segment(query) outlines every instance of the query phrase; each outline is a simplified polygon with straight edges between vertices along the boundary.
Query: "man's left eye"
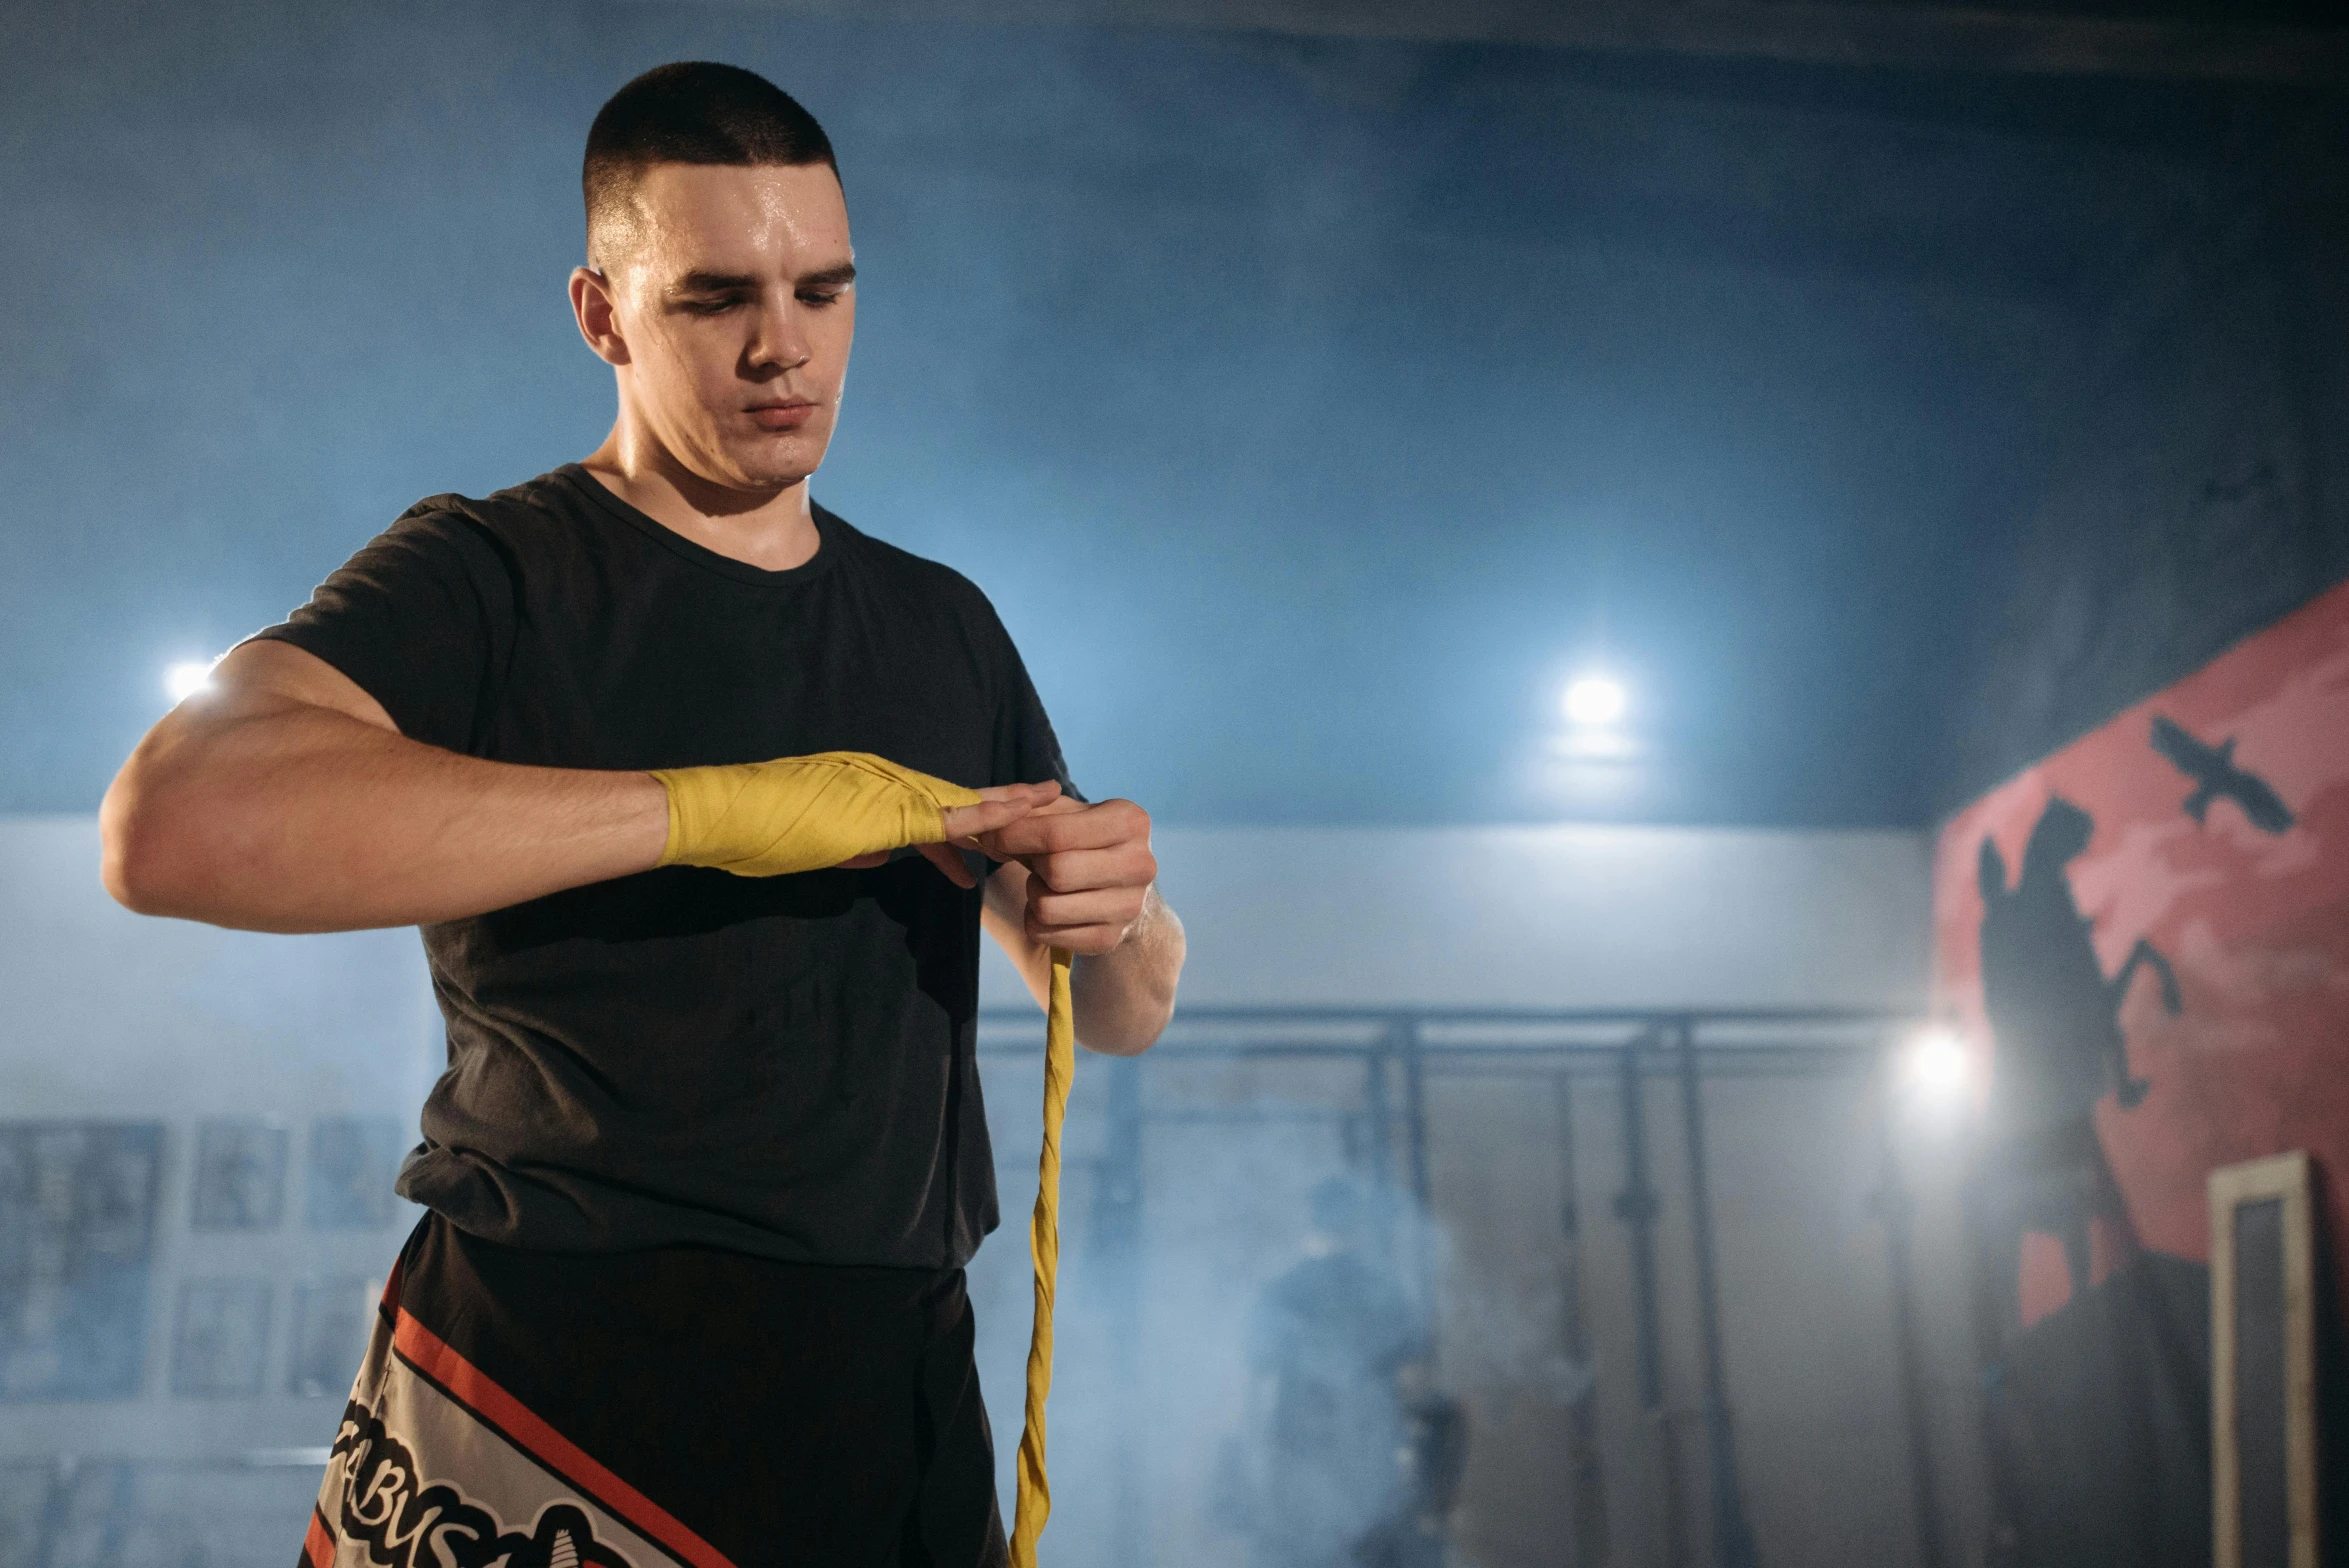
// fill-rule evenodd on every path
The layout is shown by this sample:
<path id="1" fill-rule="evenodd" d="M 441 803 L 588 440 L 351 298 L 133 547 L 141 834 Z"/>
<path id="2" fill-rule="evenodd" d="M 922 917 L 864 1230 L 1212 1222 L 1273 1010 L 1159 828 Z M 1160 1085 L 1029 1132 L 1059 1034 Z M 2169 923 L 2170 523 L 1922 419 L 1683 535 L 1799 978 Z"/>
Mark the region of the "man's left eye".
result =
<path id="1" fill-rule="evenodd" d="M 798 296 L 801 302 L 813 306 L 826 306 L 836 303 L 841 295 L 836 291 L 801 291 Z"/>

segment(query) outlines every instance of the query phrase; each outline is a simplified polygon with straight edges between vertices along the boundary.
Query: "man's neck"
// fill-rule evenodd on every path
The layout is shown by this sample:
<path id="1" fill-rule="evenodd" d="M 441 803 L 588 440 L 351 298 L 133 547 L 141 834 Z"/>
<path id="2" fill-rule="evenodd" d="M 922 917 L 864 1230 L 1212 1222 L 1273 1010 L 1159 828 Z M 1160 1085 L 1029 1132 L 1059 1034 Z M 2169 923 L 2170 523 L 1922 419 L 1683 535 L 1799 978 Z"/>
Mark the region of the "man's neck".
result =
<path id="1" fill-rule="evenodd" d="M 626 441 L 618 428 L 581 465 L 608 490 L 661 525 L 718 554 L 764 570 L 781 571 L 803 565 L 817 554 L 821 540 L 813 518 L 806 479 L 773 491 L 741 491 L 717 485 L 693 473 L 652 443 Z"/>

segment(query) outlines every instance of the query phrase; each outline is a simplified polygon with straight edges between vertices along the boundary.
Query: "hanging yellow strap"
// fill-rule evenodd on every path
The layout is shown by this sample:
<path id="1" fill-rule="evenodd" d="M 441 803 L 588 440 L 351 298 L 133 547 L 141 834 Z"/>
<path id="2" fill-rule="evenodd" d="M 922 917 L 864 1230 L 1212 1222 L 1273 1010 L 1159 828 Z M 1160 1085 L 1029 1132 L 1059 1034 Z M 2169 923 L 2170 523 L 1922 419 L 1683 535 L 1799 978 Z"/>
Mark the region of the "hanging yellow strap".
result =
<path id="1" fill-rule="evenodd" d="M 1047 1401 L 1052 1377 L 1054 1302 L 1059 1245 L 1058 1220 L 1061 1134 L 1074 1063 L 1074 1040 L 1069 953 L 1056 949 L 1051 952 L 1050 998 L 1047 1017 L 1042 1142 L 1039 1163 L 1039 1189 L 1031 1218 L 1030 1237 L 1034 1276 L 1034 1307 L 1026 1373 L 1025 1420 L 1017 1457 L 1017 1493 L 1010 1549 L 1012 1568 L 1037 1568 L 1037 1543 L 1048 1519 L 1051 1503 L 1045 1462 Z"/>

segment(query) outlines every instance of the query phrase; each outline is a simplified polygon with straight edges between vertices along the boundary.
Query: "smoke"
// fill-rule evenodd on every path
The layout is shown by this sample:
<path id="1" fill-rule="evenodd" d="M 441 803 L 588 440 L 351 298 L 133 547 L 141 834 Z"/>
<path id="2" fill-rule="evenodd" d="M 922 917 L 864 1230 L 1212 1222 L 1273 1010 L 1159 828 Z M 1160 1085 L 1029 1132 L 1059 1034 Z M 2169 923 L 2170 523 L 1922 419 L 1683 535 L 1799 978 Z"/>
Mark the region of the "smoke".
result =
<path id="1" fill-rule="evenodd" d="M 1490 1202 L 1477 1188 L 1517 1180 L 1557 1150 L 1554 1127 L 1519 1150 L 1449 1118 L 1450 1086 L 1433 1090 L 1435 1175 L 1465 1177 L 1455 1201 L 1472 1234 L 1419 1210 L 1408 1198 L 1401 1123 L 1382 1159 L 1372 1145 L 1365 1061 L 1354 1053 L 1267 1059 L 1199 1058 L 1179 1025 L 1174 1039 L 1135 1065 L 1082 1057 L 1064 1139 L 1063 1252 L 1050 1452 L 1055 1508 L 1050 1538 L 1055 1561 L 1076 1564 L 1239 1561 L 1247 1555 L 1248 1500 L 1234 1497 L 1234 1470 L 1265 1442 L 1269 1375 L 1251 1342 L 1268 1285 L 1338 1242 L 1313 1224 L 1314 1192 L 1334 1177 L 1350 1179 L 1377 1212 L 1359 1252 L 1388 1278 L 1431 1345 L 1435 1393 L 1475 1399 L 1475 1425 L 1549 1421 L 1591 1387 L 1591 1368 L 1563 1354 L 1555 1168 L 1517 1198 Z M 981 1356 L 1008 1509 L 1029 1315 L 1025 1214 L 1033 1196 L 1039 1060 L 1012 1026 L 990 1031 L 983 1060 L 1006 1222 L 970 1269 Z M 1122 1069 L 1141 1078 L 1139 1249 L 1129 1287 L 1097 1234 L 1095 1174 L 1110 1151 L 1109 1077 Z M 1547 1116 L 1552 1097 L 1502 1089 Z"/>

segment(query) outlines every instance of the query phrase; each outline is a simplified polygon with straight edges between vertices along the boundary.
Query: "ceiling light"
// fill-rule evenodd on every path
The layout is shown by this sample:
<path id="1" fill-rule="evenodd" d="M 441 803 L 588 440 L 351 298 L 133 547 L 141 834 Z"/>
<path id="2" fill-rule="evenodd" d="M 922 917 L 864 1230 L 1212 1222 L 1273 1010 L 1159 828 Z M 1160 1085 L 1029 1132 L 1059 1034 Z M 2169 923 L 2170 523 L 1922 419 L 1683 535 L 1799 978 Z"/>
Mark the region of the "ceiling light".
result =
<path id="1" fill-rule="evenodd" d="M 1576 678 L 1566 688 L 1563 704 L 1565 715 L 1571 723 L 1582 726 L 1608 726 L 1622 719 L 1628 709 L 1628 694 L 1620 682 L 1608 676 L 1591 674 Z"/>

